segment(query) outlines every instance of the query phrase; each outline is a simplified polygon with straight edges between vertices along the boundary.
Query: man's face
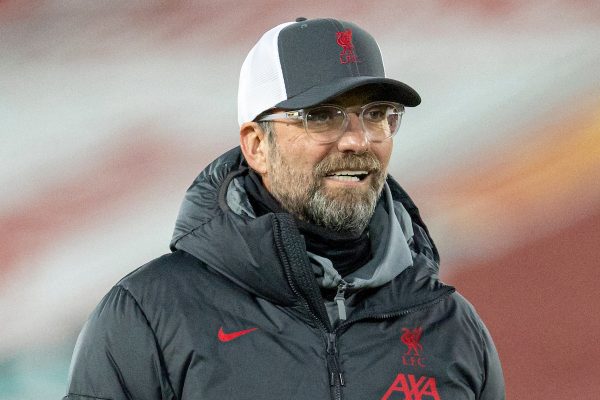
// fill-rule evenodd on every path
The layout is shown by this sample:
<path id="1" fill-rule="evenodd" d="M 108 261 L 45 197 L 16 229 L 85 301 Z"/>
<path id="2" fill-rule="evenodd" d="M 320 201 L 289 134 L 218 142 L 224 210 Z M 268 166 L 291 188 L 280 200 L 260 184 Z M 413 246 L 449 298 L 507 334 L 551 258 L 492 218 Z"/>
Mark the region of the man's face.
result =
<path id="1" fill-rule="evenodd" d="M 267 173 L 262 175 L 265 186 L 287 211 L 301 219 L 336 231 L 353 232 L 360 232 L 365 229 L 372 215 L 378 198 L 384 184 L 393 144 L 392 139 L 377 143 L 370 143 L 364 133 L 358 115 L 349 112 L 350 121 L 344 133 L 336 142 L 325 144 L 315 142 L 305 131 L 302 123 L 288 120 L 274 123 L 275 130 L 274 139 L 268 146 L 268 158 Z M 358 93 L 344 96 L 330 102 L 345 107 L 361 106 L 369 102 L 367 97 Z"/>

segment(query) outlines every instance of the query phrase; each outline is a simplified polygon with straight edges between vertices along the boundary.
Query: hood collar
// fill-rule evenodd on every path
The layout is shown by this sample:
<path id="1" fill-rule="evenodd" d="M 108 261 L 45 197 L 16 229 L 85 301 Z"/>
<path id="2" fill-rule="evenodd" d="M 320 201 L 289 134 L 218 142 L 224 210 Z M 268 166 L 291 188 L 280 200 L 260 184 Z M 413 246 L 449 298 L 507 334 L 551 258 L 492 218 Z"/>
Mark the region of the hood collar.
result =
<path id="1" fill-rule="evenodd" d="M 189 188 L 182 203 L 171 243 L 171 249 L 186 251 L 248 291 L 276 303 L 290 305 L 297 302 L 296 295 L 289 284 L 289 278 L 286 274 L 274 243 L 274 219 L 279 214 L 267 214 L 259 217 L 255 217 L 241 178 L 249 169 L 241 153 L 240 148 L 236 147 L 215 160 L 200 173 Z M 410 258 L 411 251 L 415 260 L 426 260 L 426 271 L 420 271 L 425 275 L 436 275 L 439 261 L 438 252 L 432 241 L 415 205 L 406 193 L 392 178 L 388 177 L 384 196 L 388 205 L 374 220 L 385 218 L 392 222 L 387 233 L 382 233 L 410 237 L 410 241 L 402 240 L 401 248 L 406 245 L 412 247 L 410 252 L 396 248 L 387 240 L 381 261 L 402 259 L 400 270 L 410 269 L 413 262 Z M 368 274 L 363 270 L 356 271 L 355 280 L 369 286 L 390 281 L 389 271 L 375 268 Z M 310 264 L 306 254 L 306 266 Z"/>

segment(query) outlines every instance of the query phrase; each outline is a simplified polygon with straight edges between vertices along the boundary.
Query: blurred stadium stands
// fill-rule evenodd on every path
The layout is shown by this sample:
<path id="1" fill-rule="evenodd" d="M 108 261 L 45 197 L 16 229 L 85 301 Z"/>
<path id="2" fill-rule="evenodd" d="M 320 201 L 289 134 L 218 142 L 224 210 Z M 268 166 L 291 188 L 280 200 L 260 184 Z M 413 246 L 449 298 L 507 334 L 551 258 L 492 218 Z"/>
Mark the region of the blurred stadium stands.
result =
<path id="1" fill-rule="evenodd" d="M 1 400 L 62 398 L 74 341 L 87 315 L 112 284 L 132 269 L 166 252 L 181 198 L 196 174 L 211 160 L 237 143 L 236 100 L 238 71 L 247 51 L 267 28 L 298 17 L 330 16 L 357 22 L 379 39 L 389 75 L 412 85 L 422 96 L 423 104 L 408 111 L 395 144 L 391 172 L 416 200 L 441 252 L 443 278 L 464 293 L 483 316 L 496 341 L 504 365 L 509 399 L 597 399 L 600 385 L 595 373 L 600 367 L 598 308 L 600 304 L 596 291 L 600 253 L 600 2 L 589 0 L 568 1 L 464 0 L 373 2 L 271 1 L 110 1 L 94 2 L 25 0 L 0 2 L 0 395 Z"/>

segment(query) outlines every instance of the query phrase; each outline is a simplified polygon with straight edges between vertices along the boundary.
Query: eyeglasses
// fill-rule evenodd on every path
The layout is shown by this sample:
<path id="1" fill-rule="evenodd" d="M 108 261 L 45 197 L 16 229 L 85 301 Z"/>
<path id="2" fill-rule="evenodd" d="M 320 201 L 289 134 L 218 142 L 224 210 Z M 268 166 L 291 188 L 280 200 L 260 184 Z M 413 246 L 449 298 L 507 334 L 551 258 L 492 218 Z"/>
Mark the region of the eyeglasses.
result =
<path id="1" fill-rule="evenodd" d="M 349 113 L 354 113 L 358 115 L 364 132 L 370 142 L 382 142 L 392 137 L 398 131 L 402 116 L 405 110 L 403 105 L 393 102 L 377 101 L 358 107 L 345 108 L 335 105 L 322 105 L 315 107 L 266 115 L 258 119 L 259 122 L 281 119 L 302 120 L 306 132 L 311 138 L 320 143 L 331 143 L 336 141 L 344 134 L 349 122 Z"/>

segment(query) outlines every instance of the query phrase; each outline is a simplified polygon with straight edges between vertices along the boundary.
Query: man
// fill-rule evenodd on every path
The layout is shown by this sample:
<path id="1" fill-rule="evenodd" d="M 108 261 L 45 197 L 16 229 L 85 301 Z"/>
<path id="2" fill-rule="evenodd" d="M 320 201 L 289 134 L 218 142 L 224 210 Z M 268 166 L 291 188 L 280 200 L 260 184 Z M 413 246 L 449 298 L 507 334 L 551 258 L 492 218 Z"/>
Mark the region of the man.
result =
<path id="1" fill-rule="evenodd" d="M 419 105 L 420 97 L 410 86 L 385 77 L 378 45 L 368 33 L 351 23 L 330 19 L 300 20 L 270 29 L 250 52 L 241 69 L 238 103 L 241 146 L 219 157 L 202 172 L 187 191 L 171 244 L 173 252 L 145 265 L 125 277 L 104 298 L 82 330 L 73 358 L 67 399 L 377 399 L 496 400 L 504 398 L 504 385 L 497 353 L 485 327 L 467 300 L 437 279 L 439 256 L 414 203 L 386 171 L 392 151 L 392 136 L 397 132 L 405 107 Z"/>

